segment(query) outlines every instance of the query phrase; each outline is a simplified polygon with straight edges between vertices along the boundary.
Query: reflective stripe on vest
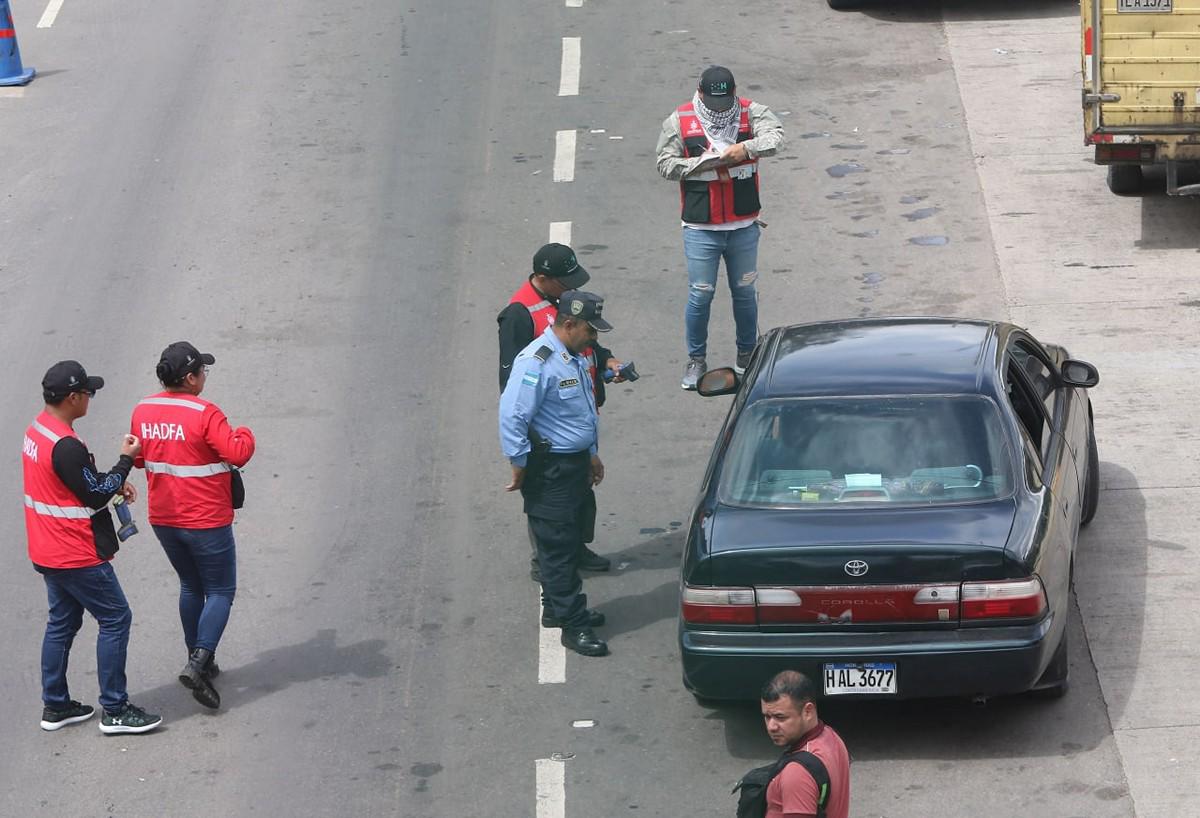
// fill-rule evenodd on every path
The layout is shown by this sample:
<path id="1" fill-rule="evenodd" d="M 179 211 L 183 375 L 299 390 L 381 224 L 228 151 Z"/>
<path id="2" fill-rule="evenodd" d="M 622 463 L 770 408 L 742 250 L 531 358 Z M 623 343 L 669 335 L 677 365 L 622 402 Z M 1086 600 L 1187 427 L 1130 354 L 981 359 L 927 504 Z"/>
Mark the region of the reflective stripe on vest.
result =
<path id="1" fill-rule="evenodd" d="M 147 472 L 158 474 L 166 474 L 176 477 L 186 478 L 207 477 L 231 471 L 229 463 L 221 462 L 199 465 L 182 465 L 153 461 L 144 461 L 144 465 Z"/>
<path id="2" fill-rule="evenodd" d="M 35 419 L 30 426 L 53 443 L 57 443 L 62 438 L 47 428 Z"/>
<path id="3" fill-rule="evenodd" d="M 757 200 L 758 180 L 758 159 L 748 159 L 744 162 L 701 172 L 680 180 L 681 216 L 683 221 L 693 223 L 722 224 L 757 218 L 760 211 L 758 207 L 744 213 L 735 212 L 734 180 L 745 182 L 753 177 L 754 188 L 751 194 Z M 711 143 L 694 109 L 694 104 L 690 101 L 678 107 L 679 128 L 685 156 L 691 158 L 698 157 L 711 148 Z M 698 218 L 695 213 L 688 213 L 688 186 L 696 187 L 696 183 L 705 183 L 707 188 L 707 218 Z M 749 117 L 750 99 L 740 97 L 739 142 L 752 137 Z"/>
<path id="4" fill-rule="evenodd" d="M 66 519 L 88 519 L 98 511 L 84 506 L 63 506 L 51 505 L 36 501 L 26 493 L 24 497 L 25 505 L 37 514 Z"/>
<path id="5" fill-rule="evenodd" d="M 145 405 L 152 405 L 171 406 L 191 409 L 197 411 L 204 412 L 205 405 L 197 402 L 179 398 L 152 397 L 144 399 L 138 403 Z"/>

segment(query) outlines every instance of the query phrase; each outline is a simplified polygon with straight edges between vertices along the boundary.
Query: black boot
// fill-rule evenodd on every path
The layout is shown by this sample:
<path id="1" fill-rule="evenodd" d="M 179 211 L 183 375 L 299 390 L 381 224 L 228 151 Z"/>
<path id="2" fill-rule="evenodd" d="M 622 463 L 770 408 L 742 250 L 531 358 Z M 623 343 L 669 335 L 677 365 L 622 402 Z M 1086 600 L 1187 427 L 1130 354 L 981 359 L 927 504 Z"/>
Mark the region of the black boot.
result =
<path id="1" fill-rule="evenodd" d="M 194 698 L 203 706 L 214 709 L 218 708 L 220 704 L 220 695 L 213 685 L 206 670 L 212 655 L 211 651 L 201 648 L 197 648 L 192 651 L 187 664 L 179 675 L 179 682 L 192 691 Z"/>

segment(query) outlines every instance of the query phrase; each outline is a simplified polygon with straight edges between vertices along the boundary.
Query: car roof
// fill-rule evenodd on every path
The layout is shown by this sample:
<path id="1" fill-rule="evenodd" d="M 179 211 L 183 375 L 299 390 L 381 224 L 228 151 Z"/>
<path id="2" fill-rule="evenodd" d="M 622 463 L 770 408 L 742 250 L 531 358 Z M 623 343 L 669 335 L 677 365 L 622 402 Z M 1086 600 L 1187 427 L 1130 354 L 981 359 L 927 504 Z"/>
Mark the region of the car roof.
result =
<path id="1" fill-rule="evenodd" d="M 801 324 L 776 329 L 763 370 L 758 374 L 755 397 L 801 396 L 989 393 L 996 359 L 994 338 L 1004 325 L 990 321 L 926 317 L 861 319 Z"/>

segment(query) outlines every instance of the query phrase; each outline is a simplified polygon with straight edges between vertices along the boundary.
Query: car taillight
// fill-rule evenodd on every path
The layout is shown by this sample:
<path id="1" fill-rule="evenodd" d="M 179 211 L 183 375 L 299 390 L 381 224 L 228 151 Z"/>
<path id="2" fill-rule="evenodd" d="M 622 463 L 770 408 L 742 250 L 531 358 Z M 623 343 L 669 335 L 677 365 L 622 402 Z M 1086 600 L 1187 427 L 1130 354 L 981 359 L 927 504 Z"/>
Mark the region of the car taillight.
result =
<path id="1" fill-rule="evenodd" d="M 970 582 L 962 584 L 961 599 L 961 614 L 963 620 L 1026 618 L 1036 618 L 1046 610 L 1047 604 L 1043 585 L 1037 576 L 1021 580 L 982 582 Z"/>
<path id="2" fill-rule="evenodd" d="M 685 622 L 695 624 L 723 624 L 752 625 L 756 624 L 755 589 L 738 587 L 729 588 L 713 587 L 698 587 L 685 585 L 683 589 L 682 602 L 682 615 Z"/>

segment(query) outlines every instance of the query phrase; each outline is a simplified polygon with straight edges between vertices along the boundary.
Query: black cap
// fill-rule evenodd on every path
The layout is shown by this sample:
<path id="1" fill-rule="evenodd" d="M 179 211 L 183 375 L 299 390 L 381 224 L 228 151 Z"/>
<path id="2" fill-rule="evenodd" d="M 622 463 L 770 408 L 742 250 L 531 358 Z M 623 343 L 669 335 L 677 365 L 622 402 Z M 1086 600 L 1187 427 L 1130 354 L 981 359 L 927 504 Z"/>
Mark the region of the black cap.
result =
<path id="1" fill-rule="evenodd" d="M 201 366 L 215 364 L 215 357 L 207 353 L 201 353 L 190 343 L 186 341 L 179 341 L 171 344 L 164 349 L 160 357 L 159 363 L 156 368 L 156 374 L 163 383 L 169 385 L 181 382 L 187 375 L 199 370 Z"/>
<path id="2" fill-rule="evenodd" d="M 533 272 L 557 279 L 568 289 L 576 289 L 587 283 L 590 277 L 586 270 L 578 263 L 574 251 L 568 246 L 558 243 L 549 243 L 540 248 L 533 257 Z"/>
<path id="3" fill-rule="evenodd" d="M 73 360 L 59 361 L 48 369 L 42 381 L 43 396 L 46 401 L 60 401 L 75 392 L 95 392 L 104 386 L 103 378 L 96 376 L 88 376 L 82 365 Z"/>
<path id="4" fill-rule="evenodd" d="M 725 111 L 732 107 L 736 101 L 734 76 L 730 70 L 722 66 L 712 65 L 702 73 L 698 88 L 706 107 L 716 111 Z"/>
<path id="5" fill-rule="evenodd" d="M 578 290 L 569 290 L 560 296 L 558 304 L 558 314 L 568 316 L 586 321 L 599 332 L 609 332 L 613 327 L 608 321 L 602 318 L 604 299 L 596 294 Z"/>

